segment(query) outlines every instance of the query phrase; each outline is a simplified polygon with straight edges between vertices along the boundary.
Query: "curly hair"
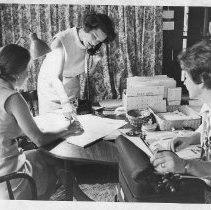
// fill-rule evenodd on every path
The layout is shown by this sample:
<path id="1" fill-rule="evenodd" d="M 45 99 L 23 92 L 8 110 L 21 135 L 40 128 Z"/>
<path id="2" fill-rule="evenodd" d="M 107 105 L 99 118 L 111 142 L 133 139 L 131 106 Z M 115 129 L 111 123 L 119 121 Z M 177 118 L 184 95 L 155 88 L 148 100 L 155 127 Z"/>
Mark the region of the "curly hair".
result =
<path id="1" fill-rule="evenodd" d="M 197 43 L 183 52 L 178 55 L 178 59 L 182 67 L 182 70 L 187 71 L 191 77 L 193 81 L 197 84 L 199 84 L 203 82 L 205 86 L 207 89 L 211 89 L 211 41 L 209 40 L 204 40 L 202 41 Z"/>
<path id="2" fill-rule="evenodd" d="M 10 44 L 1 48 L 0 55 L 0 78 L 7 80 L 13 81 L 15 80 L 14 76 L 24 71 L 26 69 L 24 68 L 19 68 L 22 66 L 26 67 L 28 64 L 30 60 L 30 54 L 28 50 L 16 44 Z"/>

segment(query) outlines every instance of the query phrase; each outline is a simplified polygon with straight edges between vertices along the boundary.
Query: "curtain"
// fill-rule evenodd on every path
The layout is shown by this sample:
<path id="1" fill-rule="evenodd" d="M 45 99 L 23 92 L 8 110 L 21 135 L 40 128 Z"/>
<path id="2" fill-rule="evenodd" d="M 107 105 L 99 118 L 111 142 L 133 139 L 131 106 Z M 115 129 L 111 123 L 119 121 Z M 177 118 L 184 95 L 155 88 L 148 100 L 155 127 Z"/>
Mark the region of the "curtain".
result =
<path id="1" fill-rule="evenodd" d="M 50 45 L 53 36 L 58 32 L 74 26 L 82 26 L 84 16 L 91 11 L 95 11 L 109 15 L 113 20 L 117 34 L 116 40 L 110 44 L 103 47 L 104 57 L 97 67 L 97 71 L 91 80 L 91 91 L 93 100 L 99 100 L 111 98 L 121 98 L 122 92 L 126 87 L 126 78 L 133 76 L 150 76 L 162 73 L 162 48 L 163 44 L 162 19 L 162 12 L 163 8 L 158 6 L 132 6 L 114 5 L 110 6 L 92 5 L 79 5 L 45 4 L 0 4 L 0 46 L 4 45 L 14 43 L 22 36 L 18 44 L 29 49 L 30 40 L 29 39 L 29 31 L 37 33 L 38 37 Z M 31 62 L 28 68 L 28 78 L 27 83 L 21 88 L 30 91 L 36 89 L 38 73 L 43 60 L 44 59 L 40 58 Z M 81 77 L 81 95 L 83 95 L 84 87 L 84 74 Z"/>

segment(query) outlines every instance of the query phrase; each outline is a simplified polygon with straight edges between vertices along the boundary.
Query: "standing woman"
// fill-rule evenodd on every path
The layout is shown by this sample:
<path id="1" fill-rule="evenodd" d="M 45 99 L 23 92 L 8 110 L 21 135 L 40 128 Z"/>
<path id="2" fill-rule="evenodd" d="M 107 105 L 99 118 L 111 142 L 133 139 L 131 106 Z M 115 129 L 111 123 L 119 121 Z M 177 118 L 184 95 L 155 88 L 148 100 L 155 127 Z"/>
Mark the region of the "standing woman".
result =
<path id="1" fill-rule="evenodd" d="M 86 16 L 84 22 L 83 27 L 74 27 L 58 33 L 54 38 L 51 46 L 52 50 L 47 56 L 43 63 L 38 76 L 38 90 L 39 112 L 40 114 L 54 111 L 60 108 L 65 116 L 70 119 L 76 117 L 71 103 L 74 99 L 79 98 L 80 90 L 80 86 L 79 75 L 84 73 L 87 65 L 87 59 L 89 55 L 93 55 L 93 64 L 89 72 L 90 75 L 94 73 L 96 65 L 101 58 L 98 53 L 102 44 L 104 43 L 108 43 L 114 40 L 116 35 L 114 31 L 113 23 L 107 15 L 98 13 L 94 13 Z"/>
<path id="2" fill-rule="evenodd" d="M 32 176 L 36 183 L 39 199 L 47 199 L 54 188 L 57 180 L 57 173 L 56 168 L 62 168 L 62 165 L 53 159 L 48 158 L 38 150 L 32 150 L 25 152 L 18 147 L 17 137 L 23 134 L 27 135 L 38 147 L 49 143 L 61 137 L 74 132 L 79 127 L 74 123 L 70 124 L 67 128 L 56 133 L 43 133 L 37 126 L 33 119 L 26 102 L 22 96 L 15 90 L 16 87 L 21 86 L 27 77 L 27 73 L 26 69 L 30 60 L 30 55 L 27 49 L 14 44 L 10 44 L 0 49 L 0 177 L 15 172 L 24 172 Z M 16 179 L 11 182 L 12 188 L 14 192 L 15 199 L 30 199 L 31 194 L 28 181 L 24 179 Z M 7 190 L 6 183 L 0 183 L 0 199 L 9 199 Z"/>

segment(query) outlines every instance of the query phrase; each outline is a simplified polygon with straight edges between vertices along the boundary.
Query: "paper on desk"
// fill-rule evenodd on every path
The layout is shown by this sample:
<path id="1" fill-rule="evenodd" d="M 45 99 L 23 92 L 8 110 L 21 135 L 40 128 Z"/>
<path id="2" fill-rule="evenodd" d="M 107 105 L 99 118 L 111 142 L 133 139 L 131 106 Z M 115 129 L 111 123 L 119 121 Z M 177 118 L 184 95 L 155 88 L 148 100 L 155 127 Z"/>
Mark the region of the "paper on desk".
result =
<path id="1" fill-rule="evenodd" d="M 155 141 L 155 138 L 153 142 L 154 143 L 151 143 L 149 147 L 138 137 L 131 137 L 127 136 L 123 131 L 122 134 L 124 136 L 133 143 L 139 148 L 143 151 L 150 157 L 154 156 L 153 155 L 153 151 L 158 148 L 161 150 L 170 150 L 170 143 L 173 138 L 169 138 L 171 137 L 171 133 L 167 133 L 170 135 L 167 135 L 165 140 L 163 139 L 162 139 Z M 180 151 L 176 152 L 177 155 L 182 158 L 187 159 L 196 159 L 200 158 L 201 153 L 201 149 L 200 145 L 191 145 L 186 148 Z M 163 134 L 162 136 L 161 133 L 157 132 L 159 133 L 153 135 L 153 136 L 155 135 L 159 136 L 160 134 L 163 138 Z M 186 133 L 186 131 L 183 132 Z M 189 133 L 188 131 L 187 134 Z M 184 134 L 179 134 L 182 135 Z"/>
<path id="2" fill-rule="evenodd" d="M 194 131 L 184 130 L 176 130 L 174 131 L 145 131 L 146 137 L 146 141 L 151 144 L 152 143 L 159 140 L 163 140 L 163 142 L 167 140 L 171 140 L 175 138 L 176 137 L 182 137 L 192 135 Z"/>
<path id="3" fill-rule="evenodd" d="M 82 125 L 84 129 L 84 133 L 82 135 L 76 136 L 71 136 L 66 138 L 67 142 L 78 146 L 84 147 L 97 140 L 111 133 L 119 128 L 123 126 L 128 123 L 124 120 L 117 120 L 95 116 L 90 114 L 86 115 L 79 115 L 78 118 Z"/>
<path id="4" fill-rule="evenodd" d="M 76 136 L 72 136 L 66 137 L 66 138 L 69 144 L 70 143 L 83 147 L 107 135 L 110 139 L 109 135 L 114 132 L 119 128 L 127 124 L 127 122 L 123 120 L 115 120 L 107 118 L 103 118 L 88 114 L 90 115 L 81 115 L 77 116 L 78 119 L 81 123 L 85 131 L 82 135 Z M 56 133 L 65 129 L 69 126 L 69 121 L 65 119 L 61 113 L 59 112 L 53 112 L 55 113 L 50 113 L 34 117 L 34 119 L 37 125 L 42 131 Z"/>
<path id="5" fill-rule="evenodd" d="M 180 157 L 184 159 L 199 159 L 201 155 L 201 145 L 191 145 L 186 148 L 180 151 L 176 152 L 176 154 Z"/>
<path id="6" fill-rule="evenodd" d="M 186 159 L 196 159 L 200 158 L 201 154 L 201 149 L 200 145 L 191 145 L 187 147 L 186 148 L 181 150 L 175 153 L 180 157 Z M 170 145 L 172 139 L 167 139 L 169 140 L 159 140 L 156 142 L 154 142 L 149 146 L 152 151 L 155 151 L 156 149 L 163 150 L 171 150 Z"/>
<path id="7" fill-rule="evenodd" d="M 100 106 L 106 108 L 113 108 L 117 107 L 122 106 L 122 100 L 118 99 L 107 99 L 109 100 L 104 100 L 99 102 Z"/>
<path id="8" fill-rule="evenodd" d="M 153 152 L 151 150 L 140 138 L 141 137 L 134 137 L 128 136 L 123 132 L 120 133 L 129 140 L 144 152 L 151 158 L 153 156 Z"/>
<path id="9" fill-rule="evenodd" d="M 174 131 L 151 131 L 145 132 L 146 134 L 146 140 L 150 145 L 150 147 L 153 151 L 157 149 L 162 150 L 171 150 L 171 146 L 170 146 L 173 139 L 177 137 L 185 137 L 189 136 L 193 134 L 193 131 L 183 130 L 178 130 Z"/>

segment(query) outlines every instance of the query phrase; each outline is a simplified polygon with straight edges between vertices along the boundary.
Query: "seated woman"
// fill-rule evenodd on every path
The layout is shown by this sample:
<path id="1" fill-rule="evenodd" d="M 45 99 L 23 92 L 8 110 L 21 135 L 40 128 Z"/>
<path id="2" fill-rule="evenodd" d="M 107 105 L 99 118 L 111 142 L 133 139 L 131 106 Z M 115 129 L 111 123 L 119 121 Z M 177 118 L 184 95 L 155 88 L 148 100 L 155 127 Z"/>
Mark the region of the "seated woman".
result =
<path id="1" fill-rule="evenodd" d="M 205 146 L 205 151 L 208 151 L 206 148 L 206 144 L 208 147 L 210 143 L 209 141 L 211 136 L 211 120 L 210 116 L 211 112 L 211 41 L 201 41 L 185 51 L 178 56 L 182 70 L 185 71 L 185 79 L 184 83 L 189 93 L 189 98 L 197 98 L 201 100 L 205 105 L 203 111 L 203 117 L 202 124 L 201 128 L 196 131 L 194 135 L 188 138 L 178 138 L 173 141 L 172 145 L 172 149 L 175 151 L 183 148 L 191 144 L 196 144 L 201 142 L 201 145 Z M 161 173 L 169 172 L 178 173 L 183 173 L 192 175 L 200 177 L 204 177 L 211 178 L 211 164 L 209 154 L 205 152 L 205 161 L 199 160 L 185 160 L 178 157 L 174 152 L 168 151 L 158 151 L 151 160 L 151 161 L 157 171 Z"/>
<path id="2" fill-rule="evenodd" d="M 32 150 L 24 153 L 19 147 L 18 149 L 17 137 L 23 133 L 27 136 L 39 147 L 47 144 L 61 137 L 72 133 L 78 130 L 79 128 L 77 123 L 70 123 L 67 128 L 56 133 L 43 133 L 37 126 L 32 117 L 26 102 L 22 96 L 15 90 L 15 87 L 22 85 L 27 75 L 26 69 L 30 60 L 30 55 L 27 49 L 14 44 L 11 44 L 1 48 L 0 53 L 0 97 L 1 95 L 0 105 L 0 177 L 17 171 L 27 173 L 32 176 L 36 183 L 39 199 L 47 199 L 50 195 L 55 186 L 57 179 L 57 175 L 61 172 L 60 168 L 62 168 L 62 163 L 50 157 L 45 157 L 45 155 L 38 150 Z M 31 194 L 30 192 L 29 183 L 24 179 L 18 179 L 11 182 L 12 188 L 14 192 L 15 199 L 30 199 Z M 6 183 L 0 183 L 0 199 L 9 199 L 7 190 Z"/>

